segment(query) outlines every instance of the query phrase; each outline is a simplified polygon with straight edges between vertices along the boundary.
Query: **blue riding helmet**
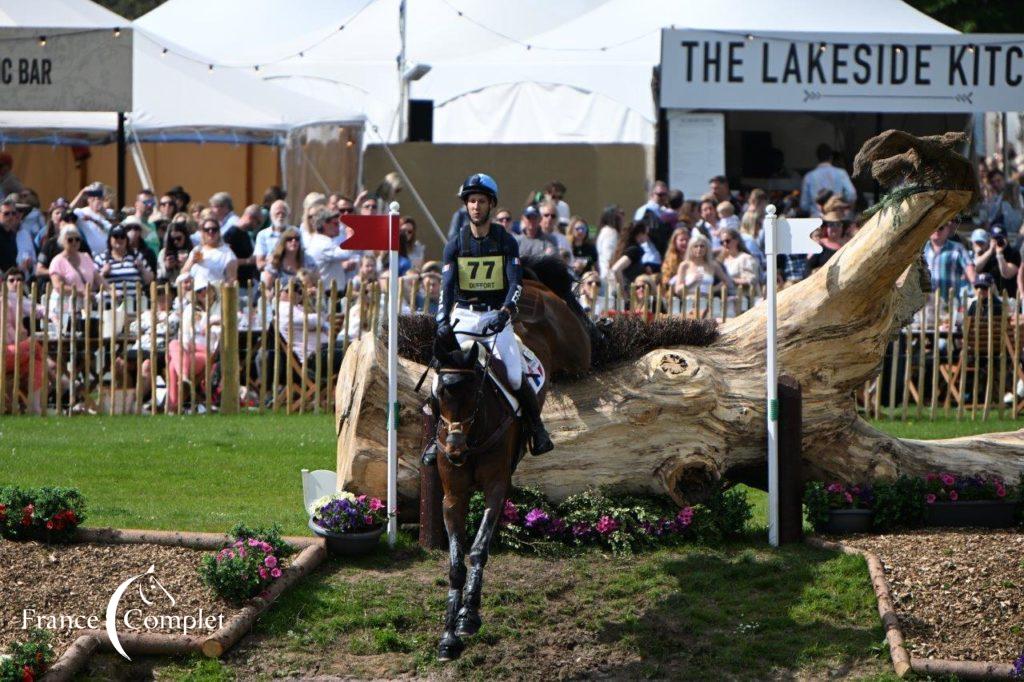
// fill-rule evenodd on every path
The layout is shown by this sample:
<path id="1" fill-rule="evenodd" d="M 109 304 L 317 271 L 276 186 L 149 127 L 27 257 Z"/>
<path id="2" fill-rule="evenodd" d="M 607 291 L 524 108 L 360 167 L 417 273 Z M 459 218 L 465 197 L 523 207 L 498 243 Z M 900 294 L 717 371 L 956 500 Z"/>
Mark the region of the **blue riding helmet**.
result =
<path id="1" fill-rule="evenodd" d="M 496 203 L 498 198 L 498 185 L 492 177 L 486 174 L 481 173 L 477 173 L 468 177 L 462 185 L 459 192 L 459 198 L 465 201 L 470 194 L 477 193 L 481 193 L 487 195 Z"/>

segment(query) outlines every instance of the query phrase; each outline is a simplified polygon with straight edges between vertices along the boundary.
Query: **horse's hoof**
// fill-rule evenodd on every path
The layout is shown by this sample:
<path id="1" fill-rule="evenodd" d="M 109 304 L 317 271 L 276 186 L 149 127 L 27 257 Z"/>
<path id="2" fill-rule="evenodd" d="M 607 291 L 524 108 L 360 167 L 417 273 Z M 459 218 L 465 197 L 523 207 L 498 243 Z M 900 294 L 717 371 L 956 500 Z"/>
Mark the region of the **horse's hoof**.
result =
<path id="1" fill-rule="evenodd" d="M 457 638 L 451 638 L 441 642 L 438 651 L 438 662 L 448 662 L 459 658 L 464 648 L 463 642 Z"/>
<path id="2" fill-rule="evenodd" d="M 481 626 L 481 618 L 476 612 L 467 612 L 459 615 L 456 626 L 456 635 L 460 637 L 466 637 L 475 635 L 479 630 Z"/>

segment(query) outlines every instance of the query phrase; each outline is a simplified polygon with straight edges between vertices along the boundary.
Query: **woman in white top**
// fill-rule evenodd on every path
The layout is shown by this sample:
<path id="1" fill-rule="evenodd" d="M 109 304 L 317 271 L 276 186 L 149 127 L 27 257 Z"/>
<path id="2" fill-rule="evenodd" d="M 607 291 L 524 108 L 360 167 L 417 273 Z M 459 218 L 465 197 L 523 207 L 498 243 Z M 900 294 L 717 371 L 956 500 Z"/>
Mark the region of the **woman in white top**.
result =
<path id="1" fill-rule="evenodd" d="M 624 219 L 624 213 L 618 206 L 613 204 L 605 208 L 600 219 L 600 227 L 596 241 L 596 248 L 598 255 L 598 268 L 602 282 L 608 279 L 612 263 L 612 259 L 616 251 L 619 233 Z"/>
<path id="2" fill-rule="evenodd" d="M 675 295 L 682 296 L 698 291 L 706 296 L 716 282 L 726 282 L 732 289 L 732 282 L 720 263 L 712 257 L 709 240 L 700 232 L 692 232 L 686 251 L 686 258 L 679 265 L 674 286 Z"/>
<path id="3" fill-rule="evenodd" d="M 331 328 L 328 315 L 315 308 L 317 277 L 310 271 L 302 270 L 281 289 L 276 312 L 276 322 L 278 331 L 295 358 L 300 368 L 305 361 L 307 376 L 315 380 L 315 369 L 318 361 L 321 367 L 321 376 L 326 378 L 328 369 L 336 373 L 340 368 L 344 351 L 340 345 L 335 348 L 333 357 L 328 355 L 328 343 Z"/>
<path id="4" fill-rule="evenodd" d="M 181 339 L 171 340 L 168 345 L 168 390 L 167 413 L 177 412 L 179 400 L 178 386 L 180 376 L 182 382 L 191 385 L 193 378 L 197 384 L 202 385 L 205 377 L 205 369 L 207 365 L 217 353 L 221 329 L 220 309 L 216 287 L 197 284 L 194 296 L 195 306 L 193 306 L 191 297 L 185 306 L 181 318 Z M 210 387 L 202 386 L 208 392 Z"/>
<path id="5" fill-rule="evenodd" d="M 720 239 L 722 246 L 721 259 L 725 270 L 736 285 L 751 285 L 756 287 L 760 281 L 759 265 L 757 261 L 747 250 L 738 230 L 732 229 L 725 229 L 720 232 Z"/>
<path id="6" fill-rule="evenodd" d="M 193 249 L 181 269 L 182 273 L 187 273 L 193 280 L 195 289 L 223 282 L 232 283 L 236 282 L 238 261 L 232 250 L 222 242 L 219 221 L 209 217 L 200 222 L 201 244 Z"/>

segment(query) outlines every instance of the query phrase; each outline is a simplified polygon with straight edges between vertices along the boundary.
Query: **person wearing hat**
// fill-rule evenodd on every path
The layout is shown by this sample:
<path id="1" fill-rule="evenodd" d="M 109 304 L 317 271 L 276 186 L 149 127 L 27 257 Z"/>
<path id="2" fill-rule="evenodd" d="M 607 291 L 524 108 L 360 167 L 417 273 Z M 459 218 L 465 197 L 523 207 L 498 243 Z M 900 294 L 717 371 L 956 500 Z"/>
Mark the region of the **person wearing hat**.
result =
<path id="1" fill-rule="evenodd" d="M 520 404 L 523 422 L 534 455 L 544 454 L 554 447 L 541 419 L 539 402 L 532 386 L 523 374 L 524 364 L 511 324 L 522 290 L 522 267 L 518 242 L 501 226 L 490 221 L 498 200 L 498 185 L 490 175 L 475 172 L 462 185 L 458 195 L 467 210 L 470 223 L 446 244 L 443 257 L 441 293 L 436 321 L 438 342 L 447 347 L 478 339 L 481 333 L 493 334 L 493 353 L 504 363 L 509 387 L 513 390 Z M 424 463 L 429 464 L 437 459 L 437 439 L 432 439 L 423 455 Z M 439 419 L 439 409 L 433 409 L 433 419 Z"/>
<path id="2" fill-rule="evenodd" d="M 537 207 L 531 204 L 526 206 L 523 210 L 521 222 L 522 232 L 514 237 L 518 244 L 520 256 L 524 258 L 536 258 L 558 254 L 558 242 L 549 235 L 545 234 L 540 226 L 540 212 Z"/>
<path id="3" fill-rule="evenodd" d="M 134 297 L 136 282 L 146 286 L 154 277 L 154 273 L 141 254 L 129 248 L 128 233 L 121 224 L 113 227 L 108 235 L 106 250 L 97 257 L 96 264 L 106 284 L 113 285 L 120 296 Z"/>
<path id="4" fill-rule="evenodd" d="M 441 264 L 437 261 L 427 261 L 422 266 L 420 277 L 420 288 L 416 295 L 415 304 L 416 310 L 422 312 L 436 316 L 438 309 L 438 304 L 440 296 L 441 280 Z"/>
<path id="5" fill-rule="evenodd" d="M 808 270 L 813 272 L 821 267 L 845 244 L 844 234 L 849 221 L 849 205 L 845 203 L 837 196 L 833 196 L 824 205 L 822 215 L 823 226 L 822 235 L 819 241 L 822 248 L 821 252 L 808 255 Z"/>
<path id="6" fill-rule="evenodd" d="M 997 291 L 1004 291 L 1012 293 L 1016 290 L 1016 283 L 1018 270 L 1021 264 L 1021 258 L 1019 253 L 1009 246 L 1007 234 L 1004 228 L 1000 226 L 993 226 L 989 231 L 979 228 L 974 230 L 971 235 L 971 239 L 976 270 L 979 274 L 984 273 L 990 275 Z"/>
<path id="7" fill-rule="evenodd" d="M 79 220 L 78 227 L 94 256 L 98 256 L 106 251 L 107 235 L 112 227 L 104 210 L 104 201 L 105 189 L 101 182 L 93 182 L 82 189 L 71 203 Z"/>
<path id="8" fill-rule="evenodd" d="M 140 254 L 145 260 L 151 271 L 155 273 L 157 270 L 157 255 L 148 243 L 146 237 L 142 235 L 146 229 L 144 222 L 135 215 L 131 215 L 122 221 L 121 225 L 127 233 L 128 237 L 128 247 L 130 251 Z M 155 232 L 150 233 L 155 237 Z"/>
<path id="9" fill-rule="evenodd" d="M 923 248 L 923 256 L 928 267 L 933 290 L 938 290 L 943 299 L 948 298 L 950 290 L 957 296 L 965 278 L 969 282 L 974 282 L 976 270 L 969 251 L 961 244 L 949 238 L 956 232 L 958 221 L 954 219 L 938 227 L 931 235 L 929 241 Z"/>

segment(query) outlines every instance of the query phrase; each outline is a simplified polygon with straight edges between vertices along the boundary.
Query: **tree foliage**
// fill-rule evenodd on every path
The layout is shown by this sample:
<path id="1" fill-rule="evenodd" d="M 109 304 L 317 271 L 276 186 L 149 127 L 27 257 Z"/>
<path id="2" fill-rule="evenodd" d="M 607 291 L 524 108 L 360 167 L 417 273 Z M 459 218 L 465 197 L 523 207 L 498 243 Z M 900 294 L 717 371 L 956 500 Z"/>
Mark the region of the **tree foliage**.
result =
<path id="1" fill-rule="evenodd" d="M 1024 13 L 1019 0 L 907 0 L 911 5 L 935 19 L 962 32 L 969 33 L 1024 33 Z"/>

